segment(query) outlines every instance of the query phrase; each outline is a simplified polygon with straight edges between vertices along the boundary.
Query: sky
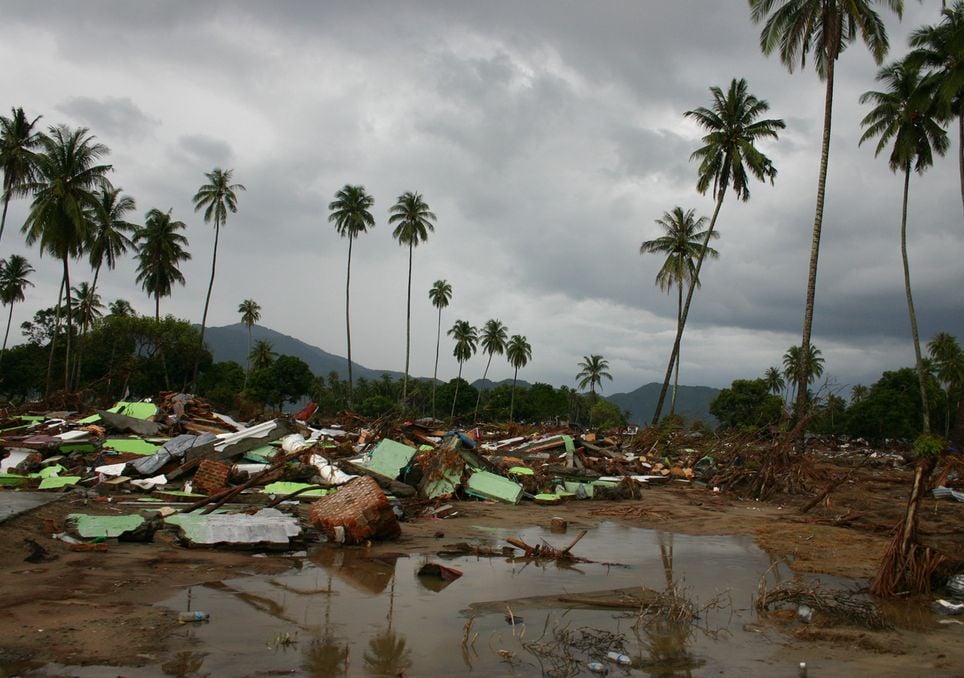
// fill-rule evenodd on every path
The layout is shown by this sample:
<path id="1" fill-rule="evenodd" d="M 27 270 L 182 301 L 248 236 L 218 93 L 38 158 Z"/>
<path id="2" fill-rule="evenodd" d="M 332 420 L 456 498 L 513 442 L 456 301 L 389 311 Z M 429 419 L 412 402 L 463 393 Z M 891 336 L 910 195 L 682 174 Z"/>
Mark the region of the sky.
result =
<path id="1" fill-rule="evenodd" d="M 215 234 L 190 201 L 213 167 L 229 168 L 246 188 L 222 230 L 208 325 L 238 323 L 238 303 L 250 297 L 262 306 L 261 324 L 345 356 L 345 280 L 348 244 L 328 221 L 328 203 L 344 184 L 362 184 L 373 196 L 376 227 L 353 242 L 351 277 L 352 358 L 370 369 L 404 369 L 408 251 L 392 239 L 388 210 L 405 191 L 420 192 L 437 217 L 435 232 L 413 251 L 411 373 L 424 377 L 433 372 L 438 315 L 427 296 L 433 281 L 445 279 L 454 287 L 451 305 L 442 312 L 441 379 L 454 378 L 458 369 L 446 331 L 460 318 L 480 327 L 493 317 L 529 339 L 533 355 L 519 378 L 573 387 L 582 357 L 597 353 L 608 360 L 613 380 L 603 383 L 604 393 L 626 392 L 663 377 L 675 334 L 676 298 L 654 285 L 663 257 L 639 254 L 640 243 L 661 235 L 655 220 L 677 205 L 709 217 L 714 199 L 696 191 L 697 164 L 689 159 L 703 132 L 682 113 L 711 103 L 709 89 L 740 77 L 786 126 L 779 139 L 760 145 L 778 171 L 774 184 L 754 182 L 747 203 L 728 194 L 717 221 L 719 258 L 705 264 L 682 343 L 681 384 L 726 387 L 735 379 L 759 377 L 801 338 L 823 116 L 824 86 L 811 68 L 789 70 L 759 50 L 759 32 L 743 0 L 404 2 L 44 2 L 7 0 L 3 8 L 4 37 L 0 47 L 0 112 L 19 106 L 43 125 L 83 126 L 110 148 L 111 182 L 137 201 L 136 222 L 155 206 L 186 222 L 192 260 L 181 267 L 188 284 L 161 301 L 161 311 L 200 323 Z M 869 142 L 859 147 L 862 92 L 878 88 L 876 63 L 858 42 L 838 61 L 828 182 L 812 339 L 825 358 L 825 378 L 842 394 L 914 361 L 899 248 L 901 181 Z M 911 181 L 908 229 L 910 268 L 922 342 L 944 330 L 964 341 L 964 230 L 953 131 L 951 153 Z M 18 325 L 57 299 L 60 263 L 24 245 L 19 230 L 30 203 L 13 200 L 0 254 L 23 253 L 36 269 L 26 302 L 14 308 L 11 343 L 19 343 Z M 903 20 L 880 8 L 891 42 L 890 60 L 903 56 L 912 29 L 939 21 L 939 1 L 906 2 Z M 141 313 L 152 314 L 154 304 L 134 282 L 135 264 L 129 256 L 97 283 L 105 303 L 124 297 Z M 507 361 L 496 355 L 488 376 L 496 380 L 513 377 Z M 481 376 L 485 360 L 478 354 L 463 369 L 469 381 Z M 93 279 L 85 260 L 72 264 L 72 283 Z"/>

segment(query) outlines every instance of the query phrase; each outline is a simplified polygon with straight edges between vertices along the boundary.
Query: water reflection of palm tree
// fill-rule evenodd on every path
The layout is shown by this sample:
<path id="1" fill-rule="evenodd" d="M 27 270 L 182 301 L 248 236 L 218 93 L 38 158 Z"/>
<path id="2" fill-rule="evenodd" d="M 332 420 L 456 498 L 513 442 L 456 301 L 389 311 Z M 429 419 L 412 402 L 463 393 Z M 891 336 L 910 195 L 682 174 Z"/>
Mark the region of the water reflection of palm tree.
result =
<path id="1" fill-rule="evenodd" d="M 336 637 L 332 631 L 331 624 L 332 576 L 329 571 L 327 589 L 328 593 L 326 601 L 322 634 L 311 641 L 304 654 L 303 668 L 311 677 L 320 678 L 341 674 L 347 674 L 348 664 L 348 643 Z"/>
<path id="2" fill-rule="evenodd" d="M 410 651 L 403 636 L 402 636 L 389 628 L 379 633 L 369 640 L 369 649 L 363 653 L 365 666 L 371 676 L 397 676 L 403 674 L 412 664 Z"/>

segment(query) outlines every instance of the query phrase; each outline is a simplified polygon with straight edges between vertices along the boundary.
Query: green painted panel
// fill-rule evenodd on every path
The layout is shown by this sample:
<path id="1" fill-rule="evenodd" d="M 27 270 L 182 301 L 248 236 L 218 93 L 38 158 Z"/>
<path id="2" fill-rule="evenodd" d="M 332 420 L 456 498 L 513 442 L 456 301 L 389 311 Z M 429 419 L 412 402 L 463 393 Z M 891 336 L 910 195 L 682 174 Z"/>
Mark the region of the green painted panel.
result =
<path id="1" fill-rule="evenodd" d="M 391 479 L 396 479 L 403 468 L 407 466 L 416 452 L 416 449 L 386 438 L 380 441 L 371 453 L 371 458 L 365 466 L 375 473 Z"/>
<path id="2" fill-rule="evenodd" d="M 60 452 L 67 454 L 74 452 L 91 453 L 96 451 L 96 447 L 90 443 L 68 443 L 60 446 L 59 447 Z"/>
<path id="3" fill-rule="evenodd" d="M 96 538 L 112 538 L 135 529 L 144 522 L 144 518 L 139 515 L 111 516 L 99 516 L 84 514 L 69 514 L 68 519 L 75 522 L 75 530 L 80 537 L 89 539 Z"/>
<path id="4" fill-rule="evenodd" d="M 247 452 L 243 455 L 243 459 L 258 463 L 270 463 L 272 457 L 277 453 L 277 449 L 269 445 L 263 445 Z"/>
<path id="5" fill-rule="evenodd" d="M 568 435 L 562 435 L 561 437 L 564 443 L 566 452 L 574 452 L 575 448 L 574 441 L 572 437 Z"/>
<path id="6" fill-rule="evenodd" d="M 16 474 L 10 474 L 4 473 L 0 475 L 0 486 L 13 487 L 17 487 L 26 485 L 30 477 Z"/>
<path id="7" fill-rule="evenodd" d="M 57 489 L 78 483 L 82 478 L 79 476 L 54 476 L 52 477 L 44 478 L 39 485 L 39 490 L 52 489 Z"/>
<path id="8" fill-rule="evenodd" d="M 527 467 L 516 466 L 508 469 L 508 473 L 512 475 L 525 476 L 530 476 L 534 475 L 534 471 Z"/>
<path id="9" fill-rule="evenodd" d="M 427 482 L 422 489 L 422 493 L 426 498 L 433 499 L 440 496 L 454 493 L 460 482 L 464 466 L 460 464 L 456 467 L 445 469 L 440 478 Z"/>
<path id="10" fill-rule="evenodd" d="M 486 471 L 478 471 L 471 475 L 466 487 L 467 491 L 473 495 L 496 500 L 516 505 L 522 497 L 523 489 L 520 485 L 508 479 Z"/>
<path id="11" fill-rule="evenodd" d="M 304 487 L 312 487 L 313 485 L 309 483 L 303 483 L 279 481 L 267 485 L 263 488 L 263 492 L 267 494 L 286 495 L 293 493 Z M 324 489 L 317 489 L 304 492 L 298 496 L 305 496 L 316 497 L 325 496 L 331 491 Z"/>
<path id="12" fill-rule="evenodd" d="M 113 450 L 120 453 L 129 453 L 147 456 L 156 453 L 158 446 L 139 438 L 116 438 L 103 441 L 103 447 Z"/>

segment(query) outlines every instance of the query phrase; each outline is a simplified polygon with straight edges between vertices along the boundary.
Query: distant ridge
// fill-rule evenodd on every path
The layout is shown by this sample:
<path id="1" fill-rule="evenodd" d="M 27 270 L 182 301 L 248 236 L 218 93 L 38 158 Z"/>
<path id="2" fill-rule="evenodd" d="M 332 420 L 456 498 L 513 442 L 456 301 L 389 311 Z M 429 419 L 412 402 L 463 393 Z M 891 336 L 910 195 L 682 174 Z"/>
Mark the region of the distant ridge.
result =
<path id="1" fill-rule="evenodd" d="M 270 342 L 278 355 L 291 355 L 304 361 L 315 375 L 325 377 L 334 370 L 342 380 L 347 380 L 347 358 L 335 355 L 297 339 L 260 325 L 253 325 L 252 330 L 252 343 L 262 339 Z M 220 327 L 207 327 L 205 333 L 205 341 L 216 362 L 234 360 L 243 366 L 247 365 L 248 343 L 248 329 L 242 322 Z M 387 373 L 394 379 L 400 378 L 404 375 L 398 371 L 370 369 L 353 361 L 353 376 L 356 381 L 360 378 L 375 380 Z"/>
<path id="2" fill-rule="evenodd" d="M 630 422 L 641 425 L 649 425 L 655 410 L 662 384 L 653 382 L 628 393 L 614 394 L 605 398 L 630 414 Z M 709 405 L 721 390 L 713 388 L 700 386 L 678 386 L 676 412 L 687 419 L 698 419 L 715 427 L 718 423 L 709 411 Z M 663 409 L 664 415 L 669 413 L 670 400 L 672 396 L 672 387 L 669 387 Z"/>

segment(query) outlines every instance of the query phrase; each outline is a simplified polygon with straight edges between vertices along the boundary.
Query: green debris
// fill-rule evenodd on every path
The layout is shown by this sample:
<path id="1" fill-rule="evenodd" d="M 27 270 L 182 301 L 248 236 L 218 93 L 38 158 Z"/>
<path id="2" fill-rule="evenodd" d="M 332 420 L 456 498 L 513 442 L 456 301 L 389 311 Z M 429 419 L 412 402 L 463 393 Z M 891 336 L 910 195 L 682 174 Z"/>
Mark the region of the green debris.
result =
<path id="1" fill-rule="evenodd" d="M 156 405 L 152 403 L 142 402 L 126 402 L 122 401 L 117 403 L 106 411 L 119 414 L 142 420 L 146 420 L 157 414 L 158 409 Z M 76 422 L 81 425 L 94 424 L 101 421 L 100 415 L 95 414 L 79 420 Z"/>
<path id="2" fill-rule="evenodd" d="M 58 489 L 76 484 L 83 479 L 79 476 L 53 476 L 42 479 L 38 489 L 42 490 L 53 489 Z"/>
<path id="3" fill-rule="evenodd" d="M 141 515 L 103 516 L 83 514 L 68 514 L 68 520 L 73 521 L 76 533 L 81 537 L 86 539 L 113 538 L 136 529 L 145 521 Z"/>
<path id="4" fill-rule="evenodd" d="M 527 467 L 520 466 L 516 466 L 508 469 L 508 473 L 512 475 L 523 476 L 534 476 L 534 471 Z"/>
<path id="5" fill-rule="evenodd" d="M 496 500 L 511 504 L 517 504 L 521 499 L 523 492 L 523 487 L 504 477 L 485 471 L 477 471 L 470 476 L 466 488 L 467 492 L 472 495 L 484 498 Z"/>
<path id="6" fill-rule="evenodd" d="M 119 453 L 125 453 L 136 454 L 146 456 L 154 454 L 160 446 L 154 444 L 140 438 L 112 438 L 104 441 L 103 447 Z"/>
<path id="7" fill-rule="evenodd" d="M 368 469 L 377 474 L 393 480 L 397 478 L 403 468 L 409 464 L 416 452 L 416 449 L 386 438 L 380 441 L 372 451 L 370 460 L 365 465 Z"/>
<path id="8" fill-rule="evenodd" d="M 263 489 L 264 493 L 284 496 L 295 492 L 303 488 L 310 487 L 314 487 L 314 485 L 309 483 L 303 483 L 279 481 L 266 485 Z M 321 489 L 316 489 L 303 492 L 298 496 L 320 497 L 328 494 L 333 490 Z"/>

